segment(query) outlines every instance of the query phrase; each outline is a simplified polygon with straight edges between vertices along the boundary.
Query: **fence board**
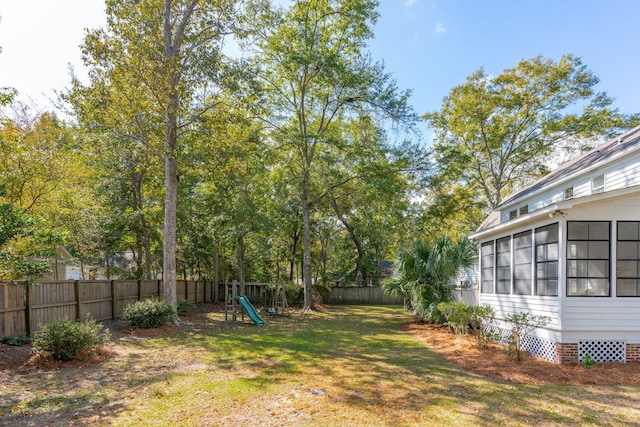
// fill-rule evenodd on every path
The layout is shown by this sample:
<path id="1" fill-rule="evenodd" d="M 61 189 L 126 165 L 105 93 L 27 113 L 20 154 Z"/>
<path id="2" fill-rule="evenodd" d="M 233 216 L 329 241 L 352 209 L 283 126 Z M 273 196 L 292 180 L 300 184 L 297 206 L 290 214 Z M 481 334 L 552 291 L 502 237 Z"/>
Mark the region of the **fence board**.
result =
<path id="1" fill-rule="evenodd" d="M 387 296 L 380 287 L 332 287 L 329 303 L 338 305 L 343 304 L 383 305 L 402 305 L 404 300 L 400 299 L 394 298 Z"/>

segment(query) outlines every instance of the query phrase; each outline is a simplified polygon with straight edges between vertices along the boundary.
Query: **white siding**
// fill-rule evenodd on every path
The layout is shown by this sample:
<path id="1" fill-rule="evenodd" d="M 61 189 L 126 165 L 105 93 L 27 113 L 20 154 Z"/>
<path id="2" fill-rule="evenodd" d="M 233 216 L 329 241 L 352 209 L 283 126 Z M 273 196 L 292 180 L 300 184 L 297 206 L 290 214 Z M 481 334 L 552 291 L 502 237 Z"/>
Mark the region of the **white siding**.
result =
<path id="1" fill-rule="evenodd" d="M 587 340 L 602 339 L 612 340 L 623 339 L 632 342 L 640 342 L 640 298 L 565 298 L 563 310 L 564 315 L 562 337 L 563 342 L 573 342 L 583 339 Z"/>
<path id="2" fill-rule="evenodd" d="M 546 297 L 514 295 L 503 295 L 480 293 L 480 305 L 490 305 L 495 311 L 497 320 L 501 321 L 499 326 L 505 329 L 510 329 L 509 325 L 503 322 L 507 315 L 527 312 L 533 315 L 550 317 L 550 323 L 545 327 L 532 332 L 533 336 L 554 341 L 558 340 L 561 327 L 561 315 L 559 297 Z"/>
<path id="3" fill-rule="evenodd" d="M 605 172 L 605 190 L 608 191 L 632 186 L 640 184 L 640 160 L 636 158 L 634 159 L 630 159 L 621 164 L 608 168 Z"/>

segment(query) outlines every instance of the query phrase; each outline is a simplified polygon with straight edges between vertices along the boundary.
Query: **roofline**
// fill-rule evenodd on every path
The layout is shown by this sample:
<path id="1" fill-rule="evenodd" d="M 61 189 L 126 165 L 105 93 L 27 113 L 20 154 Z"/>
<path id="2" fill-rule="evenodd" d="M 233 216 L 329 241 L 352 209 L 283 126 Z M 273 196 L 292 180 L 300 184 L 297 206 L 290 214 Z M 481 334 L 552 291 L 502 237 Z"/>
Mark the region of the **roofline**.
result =
<path id="1" fill-rule="evenodd" d="M 585 175 L 599 168 L 634 152 L 640 150 L 640 143 L 629 147 L 625 150 L 615 153 L 608 157 L 585 168 L 566 175 L 547 184 L 536 190 L 521 197 L 515 197 L 500 205 L 496 206 L 495 210 L 500 210 L 519 204 L 523 199 L 532 197 L 540 194 L 548 190 L 552 187 L 574 179 L 576 176 Z M 636 127 L 614 138 L 610 139 L 589 151 L 565 164 L 576 161 L 602 146 L 611 143 L 615 140 L 623 140 L 630 134 L 638 132 L 640 128 Z M 545 177 L 543 177 L 530 185 L 534 185 Z M 525 187 L 518 192 L 524 191 L 529 187 Z M 560 164 L 559 168 L 564 166 Z"/>
<path id="2" fill-rule="evenodd" d="M 517 218 L 518 219 L 503 222 L 492 227 L 474 233 L 468 236 L 472 240 L 477 240 L 485 236 L 532 222 L 536 221 L 545 216 L 552 218 L 557 214 L 566 215 L 566 211 L 591 203 L 603 200 L 612 199 L 636 193 L 640 193 L 640 184 L 635 186 L 627 187 L 602 193 L 561 201 Z"/>

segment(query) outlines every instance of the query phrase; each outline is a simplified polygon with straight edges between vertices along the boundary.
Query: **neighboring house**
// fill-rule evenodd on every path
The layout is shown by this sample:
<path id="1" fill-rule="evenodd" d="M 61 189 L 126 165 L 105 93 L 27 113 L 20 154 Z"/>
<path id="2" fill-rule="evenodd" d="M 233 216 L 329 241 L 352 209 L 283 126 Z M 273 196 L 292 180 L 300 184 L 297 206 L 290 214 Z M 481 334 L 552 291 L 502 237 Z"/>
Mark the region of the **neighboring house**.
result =
<path id="1" fill-rule="evenodd" d="M 525 344 L 525 350 L 555 362 L 579 361 L 588 354 L 597 361 L 640 361 L 640 126 L 562 166 L 532 185 L 512 195 L 499 205 L 471 237 L 480 244 L 480 285 L 479 302 L 493 307 L 501 321 L 510 313 L 528 312 L 532 314 L 548 316 L 551 320 L 546 327 L 535 330 Z M 510 327 L 502 322 L 499 331 L 507 338 Z"/>

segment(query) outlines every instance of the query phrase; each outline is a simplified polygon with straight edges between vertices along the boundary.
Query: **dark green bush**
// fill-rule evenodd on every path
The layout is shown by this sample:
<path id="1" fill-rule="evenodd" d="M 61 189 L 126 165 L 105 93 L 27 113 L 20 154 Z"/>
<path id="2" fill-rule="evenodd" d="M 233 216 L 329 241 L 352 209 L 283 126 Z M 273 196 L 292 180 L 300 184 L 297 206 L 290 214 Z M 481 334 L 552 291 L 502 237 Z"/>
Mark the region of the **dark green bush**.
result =
<path id="1" fill-rule="evenodd" d="M 489 305 L 474 306 L 470 306 L 465 302 L 447 302 L 438 304 L 437 308 L 444 316 L 446 320 L 445 324 L 451 328 L 456 334 L 469 334 L 473 335 L 479 348 L 484 348 L 488 342 L 496 339 L 492 330 L 492 327 L 495 321 L 495 312 Z"/>
<path id="2" fill-rule="evenodd" d="M 29 342 L 30 340 L 29 336 L 23 335 L 11 335 L 13 336 L 8 336 L 3 339 L 2 342 L 8 345 L 15 346 L 21 346 Z"/>
<path id="3" fill-rule="evenodd" d="M 300 305 L 300 306 L 304 304 L 304 289 L 302 286 L 295 283 L 288 283 L 286 286 L 286 291 L 287 301 L 289 305 Z"/>
<path id="4" fill-rule="evenodd" d="M 102 325 L 98 324 L 95 320 L 89 318 L 84 321 L 74 322 L 65 317 L 57 319 L 47 323 L 39 325 L 42 331 L 35 335 L 33 341 L 33 346 L 36 353 L 52 357 L 53 359 L 65 361 L 66 360 L 86 358 L 94 352 L 96 348 L 105 344 L 109 339 L 109 332 L 101 334 Z"/>
<path id="5" fill-rule="evenodd" d="M 181 299 L 177 304 L 177 311 L 180 312 L 184 312 L 182 313 L 194 311 L 196 308 L 196 304 L 192 303 L 185 299 Z"/>
<path id="6" fill-rule="evenodd" d="M 150 299 L 146 299 L 126 306 L 123 311 L 123 318 L 131 327 L 147 329 L 159 327 L 166 323 L 173 321 L 176 317 L 176 313 L 174 308 L 164 300 Z"/>

